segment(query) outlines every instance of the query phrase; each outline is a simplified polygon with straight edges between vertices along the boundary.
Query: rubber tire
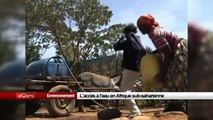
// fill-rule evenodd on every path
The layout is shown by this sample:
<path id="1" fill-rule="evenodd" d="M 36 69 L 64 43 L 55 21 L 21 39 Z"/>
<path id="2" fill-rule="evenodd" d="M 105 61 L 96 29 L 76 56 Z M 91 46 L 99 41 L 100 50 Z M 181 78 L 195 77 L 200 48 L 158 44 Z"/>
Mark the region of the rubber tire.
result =
<path id="1" fill-rule="evenodd" d="M 52 100 L 46 100 L 46 107 L 49 113 L 54 116 L 56 117 L 60 117 L 67 116 L 72 112 L 74 111 L 75 105 L 75 100 L 70 100 L 68 106 L 67 104 L 66 109 L 62 109 L 58 108 L 56 104 L 56 100 L 54 99 L 50 99 Z M 56 86 L 49 90 L 51 91 L 48 92 L 72 92 L 72 90 L 68 87 L 64 85 L 59 85 L 57 86 Z"/>
<path id="2" fill-rule="evenodd" d="M 41 103 L 40 105 L 39 101 L 31 100 L 26 100 L 25 103 L 25 115 L 28 116 L 33 114 L 38 111 L 41 107 Z"/>

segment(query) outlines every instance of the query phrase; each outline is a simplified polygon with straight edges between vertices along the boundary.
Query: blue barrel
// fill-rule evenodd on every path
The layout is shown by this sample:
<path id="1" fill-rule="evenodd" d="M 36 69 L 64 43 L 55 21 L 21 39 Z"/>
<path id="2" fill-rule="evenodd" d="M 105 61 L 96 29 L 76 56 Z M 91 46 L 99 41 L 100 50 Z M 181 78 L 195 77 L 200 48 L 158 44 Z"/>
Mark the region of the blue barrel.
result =
<path id="1" fill-rule="evenodd" d="M 33 62 L 27 66 L 26 73 L 26 77 L 27 79 L 42 80 L 48 79 L 49 77 L 57 77 L 66 78 L 70 76 L 69 71 L 67 67 L 64 59 L 58 56 L 54 57 L 52 57 Z M 48 75 L 48 78 L 47 77 Z"/>
<path id="2" fill-rule="evenodd" d="M 12 91 L 23 91 L 25 87 L 25 60 L 13 60 L 15 61 L 11 61 L 7 63 L 6 63 L 0 67 L 0 92 L 7 91 L 7 92 Z"/>

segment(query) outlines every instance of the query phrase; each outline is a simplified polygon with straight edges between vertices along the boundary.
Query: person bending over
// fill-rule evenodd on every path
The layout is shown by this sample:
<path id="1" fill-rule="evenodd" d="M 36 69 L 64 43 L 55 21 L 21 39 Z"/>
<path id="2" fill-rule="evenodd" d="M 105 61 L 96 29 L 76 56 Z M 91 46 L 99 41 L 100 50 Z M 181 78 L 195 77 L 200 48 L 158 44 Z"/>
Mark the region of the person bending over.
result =
<path id="1" fill-rule="evenodd" d="M 156 79 L 164 83 L 167 88 L 169 88 L 169 92 L 176 91 L 183 91 L 183 89 L 186 89 L 188 83 L 187 83 L 188 55 L 188 48 L 187 41 L 184 39 L 173 33 L 166 30 L 162 27 L 159 24 L 152 15 L 148 14 L 139 17 L 138 22 L 137 20 L 137 25 L 142 34 L 147 34 L 156 48 L 157 55 L 160 59 L 162 64 L 161 65 L 161 69 L 160 74 L 156 76 Z M 169 101 L 168 105 L 167 106 L 164 111 L 185 111 L 183 107 L 184 102 L 176 101 Z"/>

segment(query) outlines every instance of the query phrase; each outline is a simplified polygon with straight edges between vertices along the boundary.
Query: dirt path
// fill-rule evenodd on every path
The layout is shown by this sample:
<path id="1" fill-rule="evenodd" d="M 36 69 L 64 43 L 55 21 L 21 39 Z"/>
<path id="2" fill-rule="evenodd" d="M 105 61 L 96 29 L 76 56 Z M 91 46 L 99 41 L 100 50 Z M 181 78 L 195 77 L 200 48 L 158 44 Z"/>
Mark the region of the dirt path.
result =
<path id="1" fill-rule="evenodd" d="M 53 118 L 53 117 L 49 115 L 47 110 L 45 109 L 40 109 L 35 115 L 27 117 L 26 120 L 97 120 L 97 112 L 85 112 L 87 113 L 80 112 L 76 112 L 71 114 L 70 116 L 66 117 Z M 157 116 L 153 114 L 157 111 L 162 111 L 162 108 L 157 108 L 153 109 L 141 109 L 143 110 L 140 110 L 144 112 L 144 116 L 138 116 L 133 119 L 134 120 L 187 120 L 187 115 L 186 115 L 183 113 L 179 112 L 163 113 L 162 115 L 158 116 Z M 128 118 L 124 116 L 126 116 L 128 115 L 128 111 L 126 110 L 122 110 L 122 117 L 120 118 L 112 119 L 115 120 L 128 120 Z"/>

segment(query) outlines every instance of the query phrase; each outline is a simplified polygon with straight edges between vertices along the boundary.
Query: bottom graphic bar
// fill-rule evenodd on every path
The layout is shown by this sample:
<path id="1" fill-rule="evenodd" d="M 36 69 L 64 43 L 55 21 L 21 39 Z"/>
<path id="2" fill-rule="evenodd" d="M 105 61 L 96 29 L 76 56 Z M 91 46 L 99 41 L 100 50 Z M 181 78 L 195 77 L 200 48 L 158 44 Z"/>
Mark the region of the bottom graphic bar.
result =
<path id="1" fill-rule="evenodd" d="M 108 99 L 122 99 L 120 100 L 129 99 L 141 99 L 158 100 L 213 100 L 213 92 L 85 92 L 78 92 L 77 95 L 77 99 L 88 99 L 86 100 L 93 99 L 101 100 Z"/>
<path id="2" fill-rule="evenodd" d="M 0 92 L 0 100 L 21 100 L 40 99 L 70 99 L 89 100 L 93 99 L 98 100 L 115 100 L 134 99 L 140 99 L 159 100 L 213 100 L 213 92 Z"/>
<path id="3" fill-rule="evenodd" d="M 75 92 L 0 92 L 0 99 L 3 100 L 26 100 L 30 99 L 28 100 L 33 99 L 77 99 L 77 93 Z"/>

